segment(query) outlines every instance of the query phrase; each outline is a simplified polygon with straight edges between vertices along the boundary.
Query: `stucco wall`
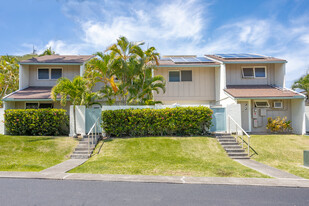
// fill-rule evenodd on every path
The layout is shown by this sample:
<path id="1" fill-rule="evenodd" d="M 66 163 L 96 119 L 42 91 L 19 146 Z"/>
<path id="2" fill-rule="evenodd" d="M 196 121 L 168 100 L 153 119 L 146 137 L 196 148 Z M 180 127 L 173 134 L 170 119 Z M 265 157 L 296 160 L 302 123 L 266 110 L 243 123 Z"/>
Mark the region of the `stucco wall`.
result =
<path id="1" fill-rule="evenodd" d="M 62 76 L 65 77 L 66 77 L 72 80 L 74 77 L 80 75 L 80 66 L 78 65 L 61 65 L 57 66 L 53 65 L 46 65 L 42 66 L 32 65 L 29 68 L 29 86 L 49 86 L 51 87 L 55 85 L 57 81 L 58 80 L 39 80 L 38 77 L 37 69 L 40 68 L 62 68 Z"/>
<path id="2" fill-rule="evenodd" d="M 166 93 L 161 92 L 158 94 L 154 93 L 155 100 L 176 102 L 181 101 L 215 101 L 215 71 L 214 67 L 196 67 L 192 68 L 192 67 L 185 68 L 181 67 L 182 68 L 159 68 L 153 73 L 156 75 L 162 75 L 166 80 Z M 192 70 L 192 82 L 169 82 L 169 72 L 174 70 Z"/>

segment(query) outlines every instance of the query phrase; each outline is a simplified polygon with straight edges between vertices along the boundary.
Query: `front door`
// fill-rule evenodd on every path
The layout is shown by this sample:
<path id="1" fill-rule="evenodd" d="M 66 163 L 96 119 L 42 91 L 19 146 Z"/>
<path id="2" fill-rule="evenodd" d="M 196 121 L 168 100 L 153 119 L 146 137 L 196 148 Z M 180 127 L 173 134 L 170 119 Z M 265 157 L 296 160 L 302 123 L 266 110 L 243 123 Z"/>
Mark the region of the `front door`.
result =
<path id="1" fill-rule="evenodd" d="M 238 102 L 241 106 L 241 119 L 242 127 L 245 131 L 249 131 L 249 101 L 240 101 Z"/>

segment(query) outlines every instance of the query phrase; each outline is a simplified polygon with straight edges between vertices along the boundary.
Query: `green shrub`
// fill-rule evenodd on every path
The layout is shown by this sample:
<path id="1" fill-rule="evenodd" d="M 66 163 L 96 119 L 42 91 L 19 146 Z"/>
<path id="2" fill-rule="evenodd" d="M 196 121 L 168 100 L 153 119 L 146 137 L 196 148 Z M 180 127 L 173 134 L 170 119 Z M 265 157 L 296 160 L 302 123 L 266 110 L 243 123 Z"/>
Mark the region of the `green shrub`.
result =
<path id="1" fill-rule="evenodd" d="M 66 114 L 66 110 L 60 109 L 9 109 L 11 110 L 6 110 L 4 115 L 5 121 L 5 126 L 8 133 L 12 135 L 45 135 L 54 136 L 66 134 L 68 133 L 69 119 L 68 115 Z"/>
<path id="2" fill-rule="evenodd" d="M 199 107 L 183 107 L 160 109 L 136 109 L 114 110 L 102 111 L 102 127 L 108 136 L 114 136 L 118 137 L 129 136 L 131 137 L 136 136 L 154 136 L 171 135 L 184 136 L 201 135 L 206 134 L 211 125 L 212 110 L 206 107 L 201 106 Z"/>

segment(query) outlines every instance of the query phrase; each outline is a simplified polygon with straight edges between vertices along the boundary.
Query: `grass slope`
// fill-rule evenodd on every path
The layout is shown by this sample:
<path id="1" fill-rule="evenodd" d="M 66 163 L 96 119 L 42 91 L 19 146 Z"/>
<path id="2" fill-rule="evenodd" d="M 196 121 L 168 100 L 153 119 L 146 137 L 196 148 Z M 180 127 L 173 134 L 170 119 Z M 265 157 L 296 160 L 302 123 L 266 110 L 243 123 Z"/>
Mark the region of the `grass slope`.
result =
<path id="1" fill-rule="evenodd" d="M 304 168 L 300 167 L 303 165 L 303 150 L 309 150 L 309 136 L 291 135 L 251 135 L 251 146 L 260 154 L 252 157 L 255 160 L 288 172 L 304 178 L 309 178 L 309 169 Z"/>
<path id="2" fill-rule="evenodd" d="M 72 152 L 74 148 L 77 144 L 77 141 L 69 137 L 49 137 L 27 136 L 14 136 L 0 135 L 0 171 L 39 171 L 60 163 L 65 160 L 69 158 L 70 153 Z"/>
<path id="3" fill-rule="evenodd" d="M 101 143 L 99 143 L 94 154 L 97 154 L 92 157 L 84 164 L 69 172 L 76 173 L 90 173 L 113 174 L 149 175 L 196 176 L 232 177 L 267 177 L 238 163 L 228 158 L 226 154 L 219 144 L 216 139 L 207 137 L 140 137 L 142 138 L 116 139 L 111 139 L 105 142 L 102 148 L 101 152 L 97 155 Z"/>

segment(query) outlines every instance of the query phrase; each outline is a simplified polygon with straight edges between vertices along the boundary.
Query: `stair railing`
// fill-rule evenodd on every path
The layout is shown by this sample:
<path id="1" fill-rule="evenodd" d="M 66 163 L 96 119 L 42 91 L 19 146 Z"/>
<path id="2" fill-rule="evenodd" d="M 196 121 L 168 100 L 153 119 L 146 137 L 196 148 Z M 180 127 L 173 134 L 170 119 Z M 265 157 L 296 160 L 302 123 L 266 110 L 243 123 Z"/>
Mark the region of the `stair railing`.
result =
<path id="1" fill-rule="evenodd" d="M 100 125 L 99 124 L 100 117 L 98 117 L 88 133 L 87 132 L 88 142 L 88 157 L 90 154 L 90 144 L 92 144 L 92 146 L 97 142 L 98 138 L 98 136 L 99 136 L 97 132 L 99 132 Z M 91 137 L 91 142 L 90 140 Z"/>
<path id="2" fill-rule="evenodd" d="M 250 149 L 255 153 L 251 155 L 251 156 L 255 154 L 259 154 L 250 146 L 250 138 L 251 138 L 245 130 L 229 115 L 228 116 L 228 126 L 229 124 L 228 131 L 231 135 L 232 134 L 231 127 L 231 123 L 232 121 L 235 125 L 235 137 L 237 142 L 239 142 L 238 138 L 239 140 L 240 138 L 242 149 L 244 149 L 244 144 L 248 145 L 247 146 L 247 153 L 249 158 L 250 156 Z M 244 134 L 247 138 L 247 141 L 244 140 Z"/>

